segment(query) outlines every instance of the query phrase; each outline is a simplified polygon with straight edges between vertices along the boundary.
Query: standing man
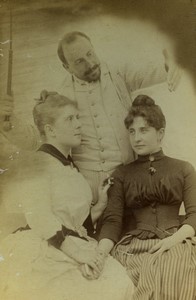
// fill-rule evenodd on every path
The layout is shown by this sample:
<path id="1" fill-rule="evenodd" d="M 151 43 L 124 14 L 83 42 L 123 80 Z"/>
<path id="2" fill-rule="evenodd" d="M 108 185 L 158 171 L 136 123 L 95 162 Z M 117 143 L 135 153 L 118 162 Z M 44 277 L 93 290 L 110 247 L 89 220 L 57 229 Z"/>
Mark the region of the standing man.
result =
<path id="1" fill-rule="evenodd" d="M 69 32 L 60 41 L 58 47 L 58 55 L 65 69 L 71 74 L 64 83 L 62 87 L 61 93 L 69 97 L 77 102 L 80 113 L 80 117 L 82 125 L 82 142 L 81 146 L 73 150 L 73 157 L 80 170 L 86 178 L 90 184 L 93 192 L 95 202 L 98 197 L 97 193 L 99 184 L 106 178 L 107 174 L 111 174 L 117 166 L 127 163 L 134 160 L 134 155 L 130 145 L 127 131 L 124 125 L 124 121 L 131 103 L 131 91 L 158 83 L 166 79 L 166 73 L 163 66 L 162 70 L 157 70 L 152 67 L 136 74 L 128 70 L 115 70 L 100 61 L 95 52 L 90 39 L 87 35 L 81 32 Z M 172 89 L 171 83 L 169 81 L 169 88 Z"/>
<path id="2" fill-rule="evenodd" d="M 93 193 L 95 204 L 98 198 L 98 187 L 102 181 L 120 165 L 128 162 L 134 160 L 133 152 L 129 143 L 128 135 L 124 125 L 124 120 L 131 103 L 131 94 L 134 90 L 155 84 L 166 80 L 166 73 L 163 66 L 162 70 L 146 67 L 144 71 L 140 72 L 134 73 L 129 69 L 122 71 L 113 69 L 100 61 L 95 52 L 92 44 L 88 36 L 81 32 L 69 32 L 60 41 L 58 47 L 58 55 L 65 69 L 70 75 L 68 79 L 64 83 L 60 92 L 71 99 L 75 100 L 78 104 L 82 126 L 82 142 L 81 146 L 73 150 L 73 157 L 80 170 L 86 178 L 91 186 Z M 174 88 L 178 78 L 175 71 L 168 65 L 168 77 L 173 74 L 171 79 L 168 83 L 170 91 Z M 36 140 L 37 136 L 33 134 L 32 127 L 26 135 L 26 144 L 29 144 L 28 139 L 33 146 L 32 140 Z M 17 124 L 7 135 L 11 135 L 13 140 L 14 136 L 13 132 L 17 129 Z M 8 97 L 6 104 L 11 103 L 11 97 Z M 171 81 L 174 77 L 174 82 Z M 24 131 L 27 132 L 27 127 Z"/>

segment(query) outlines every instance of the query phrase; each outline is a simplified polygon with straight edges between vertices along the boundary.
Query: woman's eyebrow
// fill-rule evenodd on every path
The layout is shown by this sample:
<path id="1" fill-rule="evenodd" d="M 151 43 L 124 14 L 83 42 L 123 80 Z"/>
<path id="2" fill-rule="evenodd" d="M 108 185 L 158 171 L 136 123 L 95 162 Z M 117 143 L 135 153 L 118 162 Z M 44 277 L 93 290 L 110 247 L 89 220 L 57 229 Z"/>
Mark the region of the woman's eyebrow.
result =
<path id="1" fill-rule="evenodd" d="M 145 126 L 140 127 L 140 129 L 149 129 L 150 126 L 147 125 Z"/>

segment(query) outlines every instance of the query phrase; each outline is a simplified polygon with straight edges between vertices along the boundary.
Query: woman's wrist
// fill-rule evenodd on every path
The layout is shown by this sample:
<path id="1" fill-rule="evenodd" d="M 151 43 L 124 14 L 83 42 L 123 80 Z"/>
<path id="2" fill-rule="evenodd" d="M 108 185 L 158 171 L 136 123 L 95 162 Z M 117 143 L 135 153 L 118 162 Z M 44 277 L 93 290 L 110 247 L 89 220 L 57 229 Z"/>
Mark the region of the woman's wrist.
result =
<path id="1" fill-rule="evenodd" d="M 94 206 L 97 211 L 102 212 L 104 211 L 107 206 L 107 203 L 104 202 L 104 203 L 100 201 L 99 203 L 99 201 L 94 205 L 96 206 Z"/>
<path id="2" fill-rule="evenodd" d="M 69 236 L 66 236 L 65 240 L 62 243 L 60 248 L 62 252 L 63 252 L 71 258 L 78 262 L 80 261 L 80 251 L 81 251 L 83 250 L 79 250 L 78 246 L 72 241 L 74 240 L 71 240 Z"/>
<path id="3" fill-rule="evenodd" d="M 171 236 L 177 240 L 177 241 L 181 242 L 187 238 L 191 238 L 195 236 L 195 232 L 194 228 L 190 225 L 189 224 L 186 224 L 182 225 L 178 231 Z"/>
<path id="4" fill-rule="evenodd" d="M 103 213 L 106 207 L 106 204 L 102 204 L 98 203 L 94 205 L 91 209 L 91 216 L 93 224 L 97 223 L 96 222 L 100 217 Z"/>
<path id="5" fill-rule="evenodd" d="M 100 250 L 98 246 L 97 252 L 98 250 L 98 254 L 102 256 L 104 258 L 106 258 L 108 256 L 109 252 L 105 250 L 101 249 Z"/>
<path id="6" fill-rule="evenodd" d="M 114 245 L 114 242 L 112 240 L 108 239 L 103 239 L 99 241 L 98 247 L 98 251 L 102 252 L 106 257 L 109 254 L 112 249 Z"/>

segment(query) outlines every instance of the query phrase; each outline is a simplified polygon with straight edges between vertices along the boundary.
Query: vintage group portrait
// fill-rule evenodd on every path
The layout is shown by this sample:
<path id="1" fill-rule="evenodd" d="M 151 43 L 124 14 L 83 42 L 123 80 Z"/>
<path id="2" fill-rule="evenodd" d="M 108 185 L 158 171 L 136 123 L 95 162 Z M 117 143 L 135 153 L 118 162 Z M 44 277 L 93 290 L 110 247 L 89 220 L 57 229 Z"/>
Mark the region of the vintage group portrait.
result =
<path id="1" fill-rule="evenodd" d="M 33 0 L 0 0 L 0 300 L 192 300 L 196 298 L 196 122 L 196 0 L 190 0 L 93 0 Z"/>

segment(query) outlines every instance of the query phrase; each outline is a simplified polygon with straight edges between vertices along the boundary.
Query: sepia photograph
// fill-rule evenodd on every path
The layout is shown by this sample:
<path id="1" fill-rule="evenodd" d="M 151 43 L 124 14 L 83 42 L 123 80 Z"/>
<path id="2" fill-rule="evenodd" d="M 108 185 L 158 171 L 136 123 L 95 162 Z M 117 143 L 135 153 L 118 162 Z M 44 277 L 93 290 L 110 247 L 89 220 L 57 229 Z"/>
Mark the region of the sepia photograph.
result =
<path id="1" fill-rule="evenodd" d="M 196 300 L 196 99 L 196 0 L 32 0 L 0 0 L 0 300 Z"/>

